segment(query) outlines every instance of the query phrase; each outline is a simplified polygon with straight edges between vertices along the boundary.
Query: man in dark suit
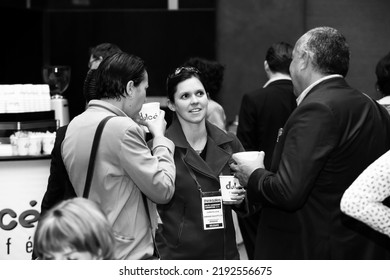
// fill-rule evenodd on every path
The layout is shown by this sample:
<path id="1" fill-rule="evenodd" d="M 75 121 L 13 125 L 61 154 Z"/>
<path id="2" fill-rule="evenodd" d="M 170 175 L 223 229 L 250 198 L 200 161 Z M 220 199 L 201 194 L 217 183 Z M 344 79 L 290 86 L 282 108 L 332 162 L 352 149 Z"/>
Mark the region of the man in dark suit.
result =
<path id="1" fill-rule="evenodd" d="M 264 169 L 263 162 L 258 163 L 250 162 L 238 165 L 231 165 L 241 183 L 248 188 L 248 199 L 262 208 L 256 243 L 255 259 L 390 259 L 389 241 L 361 223 L 346 216 L 340 210 L 340 199 L 347 188 L 367 166 L 390 148 L 390 118 L 385 109 L 363 93 L 349 86 L 344 79 L 348 70 L 350 53 L 345 37 L 336 30 L 328 27 L 321 27 L 310 30 L 299 39 L 295 45 L 290 71 L 295 91 L 298 95 L 298 106 L 287 121 L 275 149 L 270 171 Z"/>
<path id="2" fill-rule="evenodd" d="M 274 44 L 267 50 L 264 63 L 264 69 L 268 79 L 267 83 L 261 88 L 248 93 L 244 94 L 241 105 L 239 116 L 239 122 L 237 130 L 237 136 L 247 151 L 265 151 L 265 167 L 269 169 L 278 132 L 284 125 L 291 113 L 296 107 L 296 98 L 294 94 L 289 69 L 292 58 L 292 52 L 293 48 L 290 44 L 283 42 L 279 42 Z M 251 216 L 244 218 L 239 217 L 238 219 L 246 250 L 249 259 L 253 259 L 256 235 L 259 218 L 259 211 Z"/>

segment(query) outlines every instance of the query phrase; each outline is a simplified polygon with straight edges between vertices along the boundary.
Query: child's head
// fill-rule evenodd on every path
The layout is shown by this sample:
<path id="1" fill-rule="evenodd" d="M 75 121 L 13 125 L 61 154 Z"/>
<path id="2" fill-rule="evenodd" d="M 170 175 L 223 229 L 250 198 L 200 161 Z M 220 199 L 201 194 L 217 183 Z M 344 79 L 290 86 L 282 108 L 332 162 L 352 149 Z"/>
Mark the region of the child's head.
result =
<path id="1" fill-rule="evenodd" d="M 62 202 L 47 212 L 38 223 L 34 238 L 34 249 L 37 255 L 41 259 L 114 259 L 114 239 L 112 230 L 104 214 L 96 203 L 90 200 L 82 198 L 74 198 Z"/>

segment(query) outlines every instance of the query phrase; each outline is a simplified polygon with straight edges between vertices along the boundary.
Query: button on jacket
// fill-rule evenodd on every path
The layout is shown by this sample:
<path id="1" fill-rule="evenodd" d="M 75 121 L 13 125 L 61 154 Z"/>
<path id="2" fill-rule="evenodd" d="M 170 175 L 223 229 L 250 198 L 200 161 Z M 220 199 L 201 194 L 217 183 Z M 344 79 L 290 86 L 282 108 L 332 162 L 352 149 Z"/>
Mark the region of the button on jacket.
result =
<path id="1" fill-rule="evenodd" d="M 174 147 L 173 142 L 164 137 L 153 139 L 152 154 L 145 141 L 143 129 L 118 108 L 106 102 L 98 100 L 91 100 L 86 111 L 72 120 L 68 127 L 62 146 L 62 155 L 71 181 L 78 196 L 82 196 L 84 188 L 92 143 L 97 126 L 102 119 L 109 115 L 116 116 L 108 121 L 103 131 L 97 152 L 93 177 L 89 198 L 99 203 L 112 225 L 116 241 L 117 252 L 120 259 L 147 259 L 152 257 L 153 251 L 152 231 L 150 225 L 150 221 L 143 203 L 142 192 L 148 197 L 148 205 L 153 228 L 157 228 L 157 213 L 155 203 L 168 203 L 174 192 L 175 167 L 173 159 Z"/>

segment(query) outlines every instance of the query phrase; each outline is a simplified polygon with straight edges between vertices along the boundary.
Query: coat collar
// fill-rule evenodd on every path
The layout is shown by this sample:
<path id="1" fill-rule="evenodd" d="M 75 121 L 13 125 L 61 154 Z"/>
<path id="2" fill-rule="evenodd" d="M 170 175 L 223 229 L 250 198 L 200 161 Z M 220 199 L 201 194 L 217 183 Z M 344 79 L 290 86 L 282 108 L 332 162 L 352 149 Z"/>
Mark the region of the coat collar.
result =
<path id="1" fill-rule="evenodd" d="M 299 106 L 305 98 L 308 95 L 314 91 L 314 88 L 318 87 L 318 85 L 321 85 L 330 81 L 344 81 L 344 80 L 343 76 L 337 74 L 333 74 L 331 75 L 325 76 L 318 80 L 313 83 L 306 88 L 297 98 L 297 105 Z"/>
<path id="2" fill-rule="evenodd" d="M 126 112 L 125 114 L 122 110 L 115 106 L 110 103 L 106 102 L 102 100 L 91 100 L 88 104 L 88 108 L 102 108 L 111 112 L 118 116 L 123 116 L 127 117 Z"/>
<path id="3" fill-rule="evenodd" d="M 187 141 L 178 119 L 175 116 L 170 126 L 167 130 L 167 136 L 174 142 L 176 147 L 187 148 L 191 147 Z M 214 140 L 215 144 L 219 146 L 234 140 L 233 136 L 226 133 L 207 121 L 206 122 L 206 128 L 208 136 L 208 142 L 210 138 Z"/>
<path id="4" fill-rule="evenodd" d="M 185 150 L 183 156 L 184 162 L 194 169 L 210 177 L 217 178 L 218 180 L 218 176 L 231 158 L 232 151 L 226 150 L 225 145 L 226 144 L 233 142 L 234 138 L 232 135 L 226 133 L 210 123 L 206 121 L 206 127 L 208 135 L 207 144 L 206 162 L 200 159 L 199 155 L 193 150 L 187 141 L 180 124 L 177 118 L 174 118 L 171 125 L 167 131 L 167 137 L 172 140 L 177 148 Z"/>

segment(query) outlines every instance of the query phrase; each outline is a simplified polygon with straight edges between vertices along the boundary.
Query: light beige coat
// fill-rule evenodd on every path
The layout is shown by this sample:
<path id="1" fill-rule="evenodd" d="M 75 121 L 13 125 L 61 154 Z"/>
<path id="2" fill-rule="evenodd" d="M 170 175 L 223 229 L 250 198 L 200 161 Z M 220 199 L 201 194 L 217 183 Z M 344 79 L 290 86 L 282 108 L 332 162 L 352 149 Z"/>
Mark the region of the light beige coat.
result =
<path id="1" fill-rule="evenodd" d="M 92 143 L 97 126 L 102 119 L 110 115 L 117 116 L 109 120 L 105 126 L 97 152 L 94 171 L 89 198 L 99 203 L 112 225 L 117 243 L 117 259 L 150 259 L 153 254 L 153 244 L 151 227 L 142 199 L 142 191 L 148 198 L 148 203 L 153 229 L 157 226 L 157 213 L 155 203 L 163 204 L 169 202 L 174 192 L 175 174 L 176 170 L 173 158 L 174 144 L 168 139 L 164 137 L 153 138 L 152 153 L 144 139 L 143 129 L 118 108 L 106 102 L 98 100 L 91 100 L 86 111 L 72 120 L 69 125 L 62 146 L 63 159 L 71 181 L 78 196 L 82 196 L 84 188 Z"/>

